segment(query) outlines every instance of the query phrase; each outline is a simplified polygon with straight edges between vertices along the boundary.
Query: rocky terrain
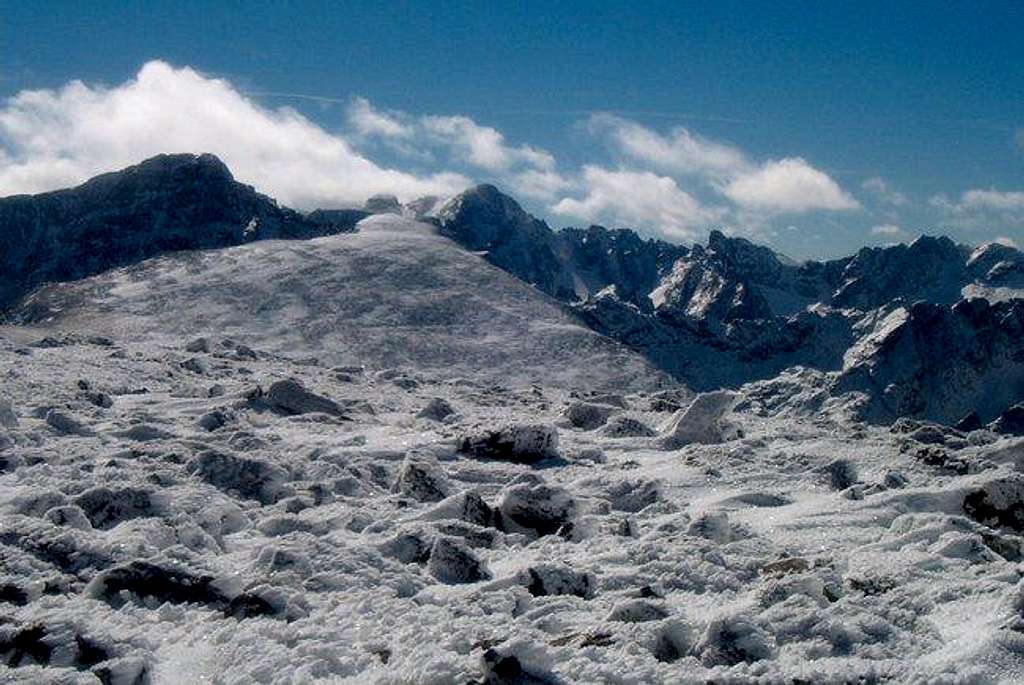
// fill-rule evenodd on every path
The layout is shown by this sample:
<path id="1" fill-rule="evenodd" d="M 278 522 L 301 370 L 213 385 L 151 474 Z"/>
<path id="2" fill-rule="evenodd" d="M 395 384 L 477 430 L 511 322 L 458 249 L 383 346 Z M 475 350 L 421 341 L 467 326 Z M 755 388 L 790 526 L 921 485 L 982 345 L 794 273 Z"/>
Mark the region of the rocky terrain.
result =
<path id="1" fill-rule="evenodd" d="M 490 185 L 444 202 L 374 198 L 363 208 L 297 214 L 238 184 L 210 157 L 166 156 L 65 192 L 0 200 L 0 241 L 21 251 L 2 266 L 7 325 L 0 326 L 0 681 L 21 683 L 859 683 L 1013 683 L 1024 679 L 1024 405 L 1020 252 L 998 244 L 969 249 L 939 238 L 862 251 L 849 259 L 798 264 L 747 241 L 712 232 L 708 245 L 677 246 L 602 227 L 552 231 Z"/>

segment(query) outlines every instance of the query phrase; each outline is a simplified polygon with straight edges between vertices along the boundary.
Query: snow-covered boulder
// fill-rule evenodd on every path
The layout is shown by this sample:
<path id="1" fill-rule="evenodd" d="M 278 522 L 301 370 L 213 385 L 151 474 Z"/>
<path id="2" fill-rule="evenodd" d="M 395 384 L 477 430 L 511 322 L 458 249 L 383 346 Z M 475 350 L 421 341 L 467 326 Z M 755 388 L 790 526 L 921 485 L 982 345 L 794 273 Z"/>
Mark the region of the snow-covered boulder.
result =
<path id="1" fill-rule="evenodd" d="M 709 623 L 701 639 L 695 647 L 696 652 L 705 666 L 731 666 L 745 662 L 750 663 L 771 657 L 774 651 L 774 639 L 748 617 L 742 614 L 717 617 Z"/>
<path id="2" fill-rule="evenodd" d="M 604 425 L 616 408 L 610 406 L 579 401 L 574 401 L 565 408 L 564 417 L 572 427 L 584 430 L 592 430 Z"/>
<path id="3" fill-rule="evenodd" d="M 722 442 L 737 436 L 737 429 L 725 418 L 737 398 L 734 392 L 722 390 L 699 394 L 687 408 L 677 413 L 670 424 L 661 441 L 662 447 L 669 450 L 678 449 L 689 444 L 713 444 Z"/>
<path id="4" fill-rule="evenodd" d="M 469 547 L 459 540 L 445 536 L 440 536 L 435 540 L 430 552 L 430 556 L 427 566 L 428 572 L 436 579 L 445 584 L 460 584 L 480 582 L 491 578 L 491 574 L 484 564 Z"/>
<path id="5" fill-rule="evenodd" d="M 396 482 L 393 487 L 393 491 L 422 502 L 439 502 L 444 499 L 450 494 L 451 486 L 437 461 L 422 455 L 410 453 L 405 458 L 400 466 Z"/>
<path id="6" fill-rule="evenodd" d="M 563 488 L 546 484 L 542 483 L 521 483 L 510 486 L 503 491 L 497 507 L 499 516 L 498 528 L 507 532 L 516 532 L 538 537 L 554 534 L 573 521 L 578 511 L 578 505 L 569 492 Z"/>
<path id="7" fill-rule="evenodd" d="M 458 446 L 459 452 L 481 458 L 510 461 L 521 463 L 533 463 L 559 456 L 558 447 L 559 442 L 557 430 L 551 426 L 539 424 L 512 424 L 497 430 L 463 437 Z"/>
<path id="8" fill-rule="evenodd" d="M 228 492 L 235 491 L 241 498 L 258 500 L 261 504 L 270 504 L 281 498 L 286 492 L 285 485 L 289 475 L 285 469 L 263 460 L 215 451 L 208 451 L 199 455 L 190 465 L 190 470 L 203 480 L 217 488 Z"/>
<path id="9" fill-rule="evenodd" d="M 592 573 L 577 570 L 563 564 L 551 563 L 536 564 L 524 570 L 517 575 L 517 579 L 534 596 L 572 595 L 586 599 L 592 598 L 596 590 L 596 580 Z"/>

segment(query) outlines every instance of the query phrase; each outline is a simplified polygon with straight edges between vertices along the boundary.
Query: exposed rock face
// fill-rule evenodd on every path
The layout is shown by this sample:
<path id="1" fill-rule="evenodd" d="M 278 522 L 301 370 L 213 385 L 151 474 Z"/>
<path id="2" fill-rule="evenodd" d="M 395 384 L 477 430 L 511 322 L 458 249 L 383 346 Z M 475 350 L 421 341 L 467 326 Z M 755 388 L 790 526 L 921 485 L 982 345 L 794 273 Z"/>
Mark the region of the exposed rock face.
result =
<path id="1" fill-rule="evenodd" d="M 278 205 L 249 186 L 236 182 L 227 167 L 213 155 L 174 154 L 160 155 L 123 170 L 98 176 L 77 187 L 33 196 L 25 195 L 0 198 L 0 274 L 0 309 L 9 306 L 20 296 L 44 282 L 73 280 L 132 263 L 168 251 L 217 248 L 265 238 L 309 238 L 333 230 Z"/>
<path id="2" fill-rule="evenodd" d="M 465 437 L 460 441 L 458 447 L 459 451 L 480 458 L 503 460 L 524 463 L 532 463 L 558 457 L 558 433 L 553 427 L 539 424 L 514 424 L 499 429 Z"/>
<path id="3" fill-rule="evenodd" d="M 840 392 L 863 391 L 871 398 L 864 409 L 864 418 L 871 420 L 891 420 L 901 415 L 953 423 L 975 410 L 982 420 L 992 420 L 1006 407 L 1018 401 L 1024 392 L 1024 299 L 990 303 L 982 299 L 962 300 L 952 307 L 920 302 L 909 308 L 897 308 L 877 324 L 874 330 L 848 352 L 845 366 L 833 389 Z"/>
<path id="4" fill-rule="evenodd" d="M 514 200 L 490 185 L 482 185 L 468 190 L 444 204 L 436 213 L 441 232 L 469 250 L 484 251 L 490 262 L 549 294 L 565 300 L 583 299 L 611 285 L 616 286 L 626 300 L 649 309 L 648 295 L 677 258 L 688 253 L 687 248 L 659 241 L 645 240 L 630 230 L 610 230 L 597 226 L 584 229 L 568 229 L 558 232 L 553 231 L 543 222 L 530 215 Z"/>

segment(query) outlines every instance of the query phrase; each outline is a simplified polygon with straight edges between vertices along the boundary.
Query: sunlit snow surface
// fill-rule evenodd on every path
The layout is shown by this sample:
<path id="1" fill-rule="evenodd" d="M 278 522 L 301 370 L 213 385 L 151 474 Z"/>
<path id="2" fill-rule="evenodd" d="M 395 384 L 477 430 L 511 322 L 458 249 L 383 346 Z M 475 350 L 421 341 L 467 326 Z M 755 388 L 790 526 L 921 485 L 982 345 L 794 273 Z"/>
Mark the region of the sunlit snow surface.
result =
<path id="1" fill-rule="evenodd" d="M 670 438 L 693 398 L 632 355 L 576 324 L 560 306 L 413 223 L 376 218 L 359 234 L 298 243 L 269 243 L 159 260 L 48 293 L 54 327 L 0 328 L 0 437 L 0 655 L 2 682 L 296 683 L 301 682 L 403 683 L 753 683 L 832 682 L 1009 683 L 1024 680 L 1024 622 L 1018 530 L 1024 522 L 1024 481 L 1016 473 L 1022 442 L 985 433 L 898 432 L 852 423 L 845 403 L 825 398 L 816 372 L 797 372 L 741 389 L 719 426 L 722 443 L 676 446 Z M 459 439 L 511 424 L 555 426 L 560 457 L 522 465 L 459 450 Z M 566 519 L 548 536 L 507 519 L 522 493 L 545 493 L 537 508 L 559 509 Z M 336 403 L 325 412 L 293 414 L 266 391 L 287 377 Z M 454 584 L 460 572 L 483 578 Z M 449 563 L 451 548 L 469 555 Z"/>

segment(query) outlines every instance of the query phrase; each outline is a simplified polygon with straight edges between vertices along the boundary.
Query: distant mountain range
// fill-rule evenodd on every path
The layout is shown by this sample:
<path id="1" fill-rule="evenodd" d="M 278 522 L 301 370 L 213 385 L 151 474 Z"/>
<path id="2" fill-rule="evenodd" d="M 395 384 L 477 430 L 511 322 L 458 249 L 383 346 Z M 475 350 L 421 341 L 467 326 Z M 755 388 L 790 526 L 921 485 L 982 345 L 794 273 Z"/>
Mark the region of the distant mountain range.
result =
<path id="1" fill-rule="evenodd" d="M 769 378 L 792 366 L 804 366 L 826 373 L 833 392 L 852 394 L 861 417 L 882 422 L 905 415 L 953 422 L 974 410 L 986 421 L 1024 397 L 1024 299 L 1024 254 L 1009 246 L 992 243 L 971 249 L 943 237 L 922 237 L 907 245 L 867 248 L 842 259 L 796 263 L 762 246 L 712 230 L 707 245 L 685 246 L 644 238 L 630 229 L 572 228 L 554 231 L 492 185 L 479 185 L 443 202 L 427 197 L 404 206 L 391 196 L 372 197 L 364 208 L 319 210 L 302 215 L 234 180 L 226 166 L 211 155 L 162 155 L 125 170 L 99 176 L 78 187 L 44 194 L 0 198 L 0 307 L 13 322 L 39 322 L 55 316 L 46 284 L 83 279 L 170 252 L 227 248 L 266 239 L 307 239 L 355 231 L 370 214 L 391 214 L 434 225 L 436 232 L 559 302 L 574 319 L 644 356 L 651 364 L 699 391 Z"/>

